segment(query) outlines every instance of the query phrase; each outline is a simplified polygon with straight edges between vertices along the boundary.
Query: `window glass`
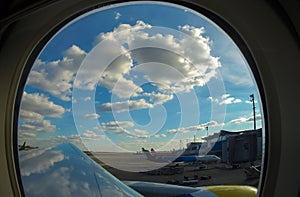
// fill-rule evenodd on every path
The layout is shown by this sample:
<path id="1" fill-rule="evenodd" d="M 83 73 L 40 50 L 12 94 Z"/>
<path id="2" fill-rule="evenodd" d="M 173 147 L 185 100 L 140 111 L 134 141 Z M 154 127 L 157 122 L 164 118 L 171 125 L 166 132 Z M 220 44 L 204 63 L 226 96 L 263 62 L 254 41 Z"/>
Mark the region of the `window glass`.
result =
<path id="1" fill-rule="evenodd" d="M 61 176 L 67 178 L 66 174 L 72 171 L 63 168 L 62 162 L 69 158 L 57 149 L 53 150 L 49 148 L 65 143 L 72 143 L 109 172 L 121 180 L 147 181 L 180 185 L 189 185 L 193 187 L 212 185 L 249 185 L 258 187 L 263 150 L 263 112 L 260 105 L 260 96 L 249 66 L 239 49 L 227 34 L 208 18 L 188 8 L 168 3 L 154 2 L 134 2 L 104 7 L 88 12 L 65 25 L 45 46 L 35 61 L 29 74 L 23 94 L 19 114 L 18 137 L 21 172 L 25 193 L 38 192 L 29 185 L 36 183 L 32 176 L 39 177 L 46 174 L 55 165 L 62 165 L 55 174 L 47 174 L 45 181 Z M 82 193 L 90 188 L 79 183 Z M 34 150 L 40 153 L 29 155 L 25 152 Z M 42 155 L 45 153 L 51 154 L 51 157 Z M 37 161 L 45 163 L 39 165 Z M 28 161 L 35 158 L 34 162 Z"/>

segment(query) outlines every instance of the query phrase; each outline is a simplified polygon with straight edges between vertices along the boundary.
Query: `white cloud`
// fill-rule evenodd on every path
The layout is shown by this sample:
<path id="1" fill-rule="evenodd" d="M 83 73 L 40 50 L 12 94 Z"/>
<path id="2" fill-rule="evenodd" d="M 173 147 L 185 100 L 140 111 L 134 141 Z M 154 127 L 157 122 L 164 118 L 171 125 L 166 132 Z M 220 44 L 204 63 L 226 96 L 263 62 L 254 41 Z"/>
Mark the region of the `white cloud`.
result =
<path id="1" fill-rule="evenodd" d="M 193 126 L 178 128 L 179 129 L 174 129 L 168 130 L 168 133 L 184 133 L 191 132 L 199 130 L 204 130 L 207 128 L 205 127 L 211 126 L 213 127 L 218 126 L 222 126 L 223 124 L 222 122 L 221 124 L 216 122 L 217 121 L 211 121 L 209 122 Z"/>
<path id="2" fill-rule="evenodd" d="M 93 90 L 97 84 L 96 82 L 105 87 L 114 94 L 120 98 L 127 98 L 141 95 L 143 89 L 136 84 L 137 80 L 134 76 L 138 73 L 142 74 L 146 80 L 157 83 L 159 90 L 173 94 L 180 92 L 186 92 L 190 91 L 197 86 L 199 87 L 204 85 L 212 78 L 216 76 L 216 71 L 221 65 L 218 58 L 210 55 L 210 42 L 209 38 L 203 36 L 204 28 L 199 26 L 199 28 L 186 25 L 178 28 L 188 36 L 176 37 L 168 33 L 164 34 L 160 32 L 149 34 L 146 31 L 153 28 L 150 24 L 147 24 L 142 21 L 137 21 L 135 25 L 121 24 L 111 32 L 102 33 L 97 36 L 96 43 L 100 43 L 93 52 L 99 55 L 91 55 L 88 60 L 90 67 L 82 72 L 80 76 L 75 83 L 75 87 L 86 89 Z M 126 52 L 127 48 L 138 48 L 129 52 L 131 53 Z M 141 66 L 145 63 L 151 62 L 151 66 Z M 118 56 L 112 62 L 111 57 Z M 153 46 L 153 48 L 142 46 Z M 165 102 L 163 100 L 159 101 L 157 102 Z M 170 97 L 164 99 L 171 99 Z"/>
<path id="3" fill-rule="evenodd" d="M 122 15 L 118 12 L 113 13 L 115 14 L 115 20 L 118 20 L 121 16 Z"/>
<path id="4" fill-rule="evenodd" d="M 133 61 L 129 53 L 126 53 L 126 49 L 122 46 L 119 45 L 119 41 L 112 39 L 112 31 L 107 33 L 98 35 L 100 40 L 105 40 L 99 48 L 95 47 L 97 55 L 92 54 L 87 58 L 85 63 L 82 67 L 79 74 L 74 84 L 76 88 L 84 89 L 89 90 L 94 90 L 96 85 L 100 85 L 108 89 L 112 93 L 116 95 L 121 98 L 128 98 L 132 96 L 136 96 L 144 90 L 135 84 L 132 80 L 126 78 L 125 75 L 128 75 L 130 71 L 133 64 Z M 117 58 L 112 58 L 112 56 L 120 56 Z M 119 27 L 124 27 L 127 25 L 121 25 Z"/>
<path id="5" fill-rule="evenodd" d="M 101 139 L 105 139 L 105 135 L 98 135 L 94 132 L 90 130 L 85 130 L 81 136 L 83 137 L 81 138 L 93 140 Z"/>
<path id="6" fill-rule="evenodd" d="M 138 100 L 131 100 L 118 102 L 112 103 L 106 103 L 102 104 L 99 108 L 100 111 L 109 112 L 109 111 L 118 112 L 122 112 L 126 111 L 143 109 L 148 108 L 153 108 L 153 104 L 147 103 L 145 99 L 140 99 Z"/>
<path id="7" fill-rule="evenodd" d="M 100 130 L 107 132 L 117 133 L 119 134 L 123 133 L 130 134 L 130 132 L 124 128 L 133 127 L 134 125 L 134 123 L 129 121 L 110 121 L 112 122 L 103 123 L 105 122 L 101 123 L 101 127 Z"/>
<path id="8" fill-rule="evenodd" d="M 220 97 L 223 99 L 225 99 L 229 97 L 231 95 L 229 94 L 224 94 Z"/>
<path id="9" fill-rule="evenodd" d="M 128 133 L 127 137 L 133 139 L 139 139 L 150 138 L 149 134 L 148 136 L 149 132 L 148 131 L 139 129 L 135 129 L 132 131 L 129 132 L 131 133 Z"/>
<path id="10" fill-rule="evenodd" d="M 235 99 L 234 98 L 233 103 L 241 103 L 243 101 L 240 99 Z"/>
<path id="11" fill-rule="evenodd" d="M 135 129 L 130 133 L 132 133 L 138 135 L 148 135 L 149 133 L 149 132 L 145 130 Z"/>
<path id="12" fill-rule="evenodd" d="M 44 116 L 38 113 L 31 111 L 29 111 L 22 109 L 20 111 L 20 118 L 24 121 L 42 120 L 44 119 Z"/>
<path id="13" fill-rule="evenodd" d="M 208 97 L 208 99 L 212 102 L 216 103 L 220 105 L 226 105 L 240 103 L 243 101 L 240 99 L 235 98 L 230 96 L 230 94 L 225 94 L 223 95 L 219 98 Z"/>
<path id="14" fill-rule="evenodd" d="M 212 102 L 219 103 L 219 99 L 215 98 L 214 98 L 210 96 L 210 97 L 207 98 Z"/>
<path id="15" fill-rule="evenodd" d="M 121 56 L 112 62 L 105 70 L 101 75 L 100 79 L 99 80 L 99 84 L 109 89 L 112 93 L 116 95 L 120 98 L 128 98 L 132 96 L 137 96 L 139 92 L 140 93 L 143 92 L 142 88 L 138 86 L 131 80 L 125 78 L 124 75 L 129 74 L 131 68 L 133 64 L 133 61 L 128 53 L 125 53 L 127 54 Z"/>
<path id="16" fill-rule="evenodd" d="M 99 114 L 95 113 L 91 114 L 85 114 L 84 117 L 88 119 L 97 119 L 101 116 Z"/>
<path id="17" fill-rule="evenodd" d="M 27 111 L 25 113 L 34 113 L 35 115 L 40 114 L 41 116 L 45 116 L 57 118 L 61 118 L 62 114 L 66 111 L 65 110 L 62 106 L 56 104 L 51 101 L 49 101 L 49 98 L 42 94 L 37 93 L 29 94 L 25 92 L 24 91 L 21 103 L 21 110 Z M 24 112 L 22 112 L 23 114 L 24 115 Z"/>
<path id="18" fill-rule="evenodd" d="M 108 74 L 108 71 L 106 71 L 99 81 L 100 85 L 101 85 L 109 89 L 112 93 L 116 95 L 120 98 L 129 98 L 133 96 L 134 97 L 138 96 L 138 93 L 142 93 L 143 91 L 143 89 L 135 84 L 133 81 L 126 79 L 123 77 L 119 76 L 115 76 L 114 73 L 110 74 Z"/>
<path id="19" fill-rule="evenodd" d="M 91 97 L 86 97 L 85 96 L 84 101 L 91 101 Z"/>
<path id="20" fill-rule="evenodd" d="M 164 138 L 167 137 L 166 134 L 155 134 L 154 137 L 157 138 L 162 138 L 160 137 Z M 171 131 L 171 133 L 172 133 L 172 132 Z"/>
<path id="21" fill-rule="evenodd" d="M 120 40 L 124 39 L 128 41 L 128 42 L 135 38 L 128 35 L 129 32 L 127 31 L 137 32 L 141 30 L 150 29 L 151 29 L 152 26 L 149 24 L 143 23 L 145 22 L 138 20 L 135 25 L 131 26 L 130 24 L 121 24 L 111 32 L 104 33 L 100 33 L 97 37 L 96 40 L 96 44 L 104 40 Z"/>
<path id="22" fill-rule="evenodd" d="M 71 142 L 75 143 L 77 142 L 81 142 L 81 139 L 86 140 L 96 140 L 105 139 L 106 137 L 105 135 L 97 134 L 93 131 L 89 130 L 85 130 L 82 134 L 74 134 L 66 136 L 64 135 L 56 136 L 57 140 L 64 142 Z"/>
<path id="23" fill-rule="evenodd" d="M 166 94 L 151 92 L 153 93 L 145 93 L 142 95 L 150 97 L 150 101 L 154 103 L 155 104 L 162 104 L 168 101 L 173 99 L 174 96 L 171 94 Z"/>
<path id="24" fill-rule="evenodd" d="M 148 135 L 127 135 L 127 138 L 134 139 L 143 139 L 150 138 L 150 136 Z"/>
<path id="25" fill-rule="evenodd" d="M 221 105 L 226 105 L 236 103 L 238 103 L 243 102 L 239 99 L 236 99 L 232 97 L 228 97 L 230 98 L 227 98 L 219 103 Z"/>
<path id="26" fill-rule="evenodd" d="M 19 136 L 29 138 L 36 137 L 36 134 L 33 132 L 53 132 L 56 130 L 56 126 L 52 124 L 50 120 L 45 120 L 45 117 L 61 118 L 65 110 L 62 106 L 54 104 L 52 101 L 49 101 L 49 98 L 44 95 L 36 93 L 32 94 L 25 93 L 24 91 L 21 103 L 20 114 L 20 118 L 22 121 L 22 123 L 19 127 Z"/>
<path id="27" fill-rule="evenodd" d="M 60 135 L 56 137 L 57 139 L 60 143 L 63 142 L 70 142 L 74 143 L 81 142 L 81 135 L 77 134 L 71 134 L 73 135 L 63 136 L 65 135 Z"/>
<path id="28" fill-rule="evenodd" d="M 161 134 L 161 137 L 166 137 L 166 134 Z"/>
<path id="29" fill-rule="evenodd" d="M 140 95 L 143 91 L 130 76 L 131 72 L 133 71 L 142 73 L 150 81 L 158 82 L 158 89 L 166 91 L 171 94 L 162 94 L 152 95 L 151 99 L 156 103 L 160 104 L 172 99 L 174 93 L 191 91 L 195 86 L 204 86 L 210 79 L 216 75 L 216 69 L 222 66 L 218 58 L 210 55 L 210 42 L 209 38 L 203 36 L 204 28 L 185 25 L 178 28 L 191 37 L 175 37 L 169 34 L 164 35 L 159 33 L 151 35 L 144 31 L 153 28 L 150 24 L 147 24 L 142 21 L 137 21 L 135 25 L 121 24 L 111 32 L 102 33 L 98 35 L 96 42 L 105 41 L 106 45 L 103 57 L 110 57 L 114 54 L 124 54 L 112 61 L 108 59 L 92 59 L 93 62 L 100 62 L 95 68 L 83 71 L 83 77 L 75 83 L 75 87 L 84 89 L 93 90 L 97 84 L 101 85 L 105 87 L 120 98 L 125 98 L 134 97 Z M 80 65 L 87 53 L 74 44 L 64 53 L 64 57 L 58 61 L 44 62 L 41 60 L 37 60 L 29 76 L 28 84 L 34 87 L 50 93 L 52 95 L 66 101 L 70 100 L 73 79 Z M 133 59 L 139 64 L 156 61 L 166 65 L 170 68 L 162 68 L 160 73 L 156 71 L 155 67 L 161 68 L 161 66 L 146 67 L 138 66 L 135 68 Z M 156 47 L 155 49 L 143 48 L 133 52 L 127 53 L 125 47 L 115 44 L 120 42 L 124 43 L 131 47 L 146 45 L 150 43 Z M 116 19 L 120 18 L 121 13 L 115 12 Z M 103 67 L 103 72 L 99 72 L 98 67 Z M 178 55 L 179 51 L 182 52 L 183 57 Z M 84 98 L 86 102 L 91 98 Z M 147 109 L 152 107 L 149 103 Z M 103 62 L 109 62 L 108 66 Z"/>
<path id="30" fill-rule="evenodd" d="M 250 104 L 252 104 L 252 101 L 246 100 L 245 103 Z M 256 99 L 254 102 L 255 103 L 257 103 Z"/>
<path id="31" fill-rule="evenodd" d="M 172 129 L 168 130 L 168 133 L 177 133 L 178 131 L 178 129 Z"/>
<path id="32" fill-rule="evenodd" d="M 216 64 L 218 65 L 213 65 L 214 63 L 208 61 L 206 58 L 202 59 L 198 57 L 189 50 L 187 46 L 185 46 L 189 43 L 176 43 L 176 39 L 174 38 L 163 37 L 163 39 L 158 36 L 155 38 L 151 38 L 155 40 L 157 39 L 164 43 L 170 43 L 166 47 L 173 49 L 175 51 L 179 50 L 183 50 L 186 54 L 185 58 L 183 58 L 174 52 L 172 52 L 162 49 L 143 49 L 132 54 L 133 58 L 137 60 L 142 65 L 133 69 L 136 71 L 144 74 L 146 79 L 149 81 L 157 83 L 157 87 L 162 91 L 170 93 L 174 93 L 185 92 L 191 91 L 194 87 L 200 87 L 206 84 L 210 79 L 216 75 L 216 70 L 220 65 L 217 59 Z M 152 61 L 151 66 L 146 64 L 144 65 L 141 63 L 146 63 Z M 197 61 L 201 63 L 196 64 L 192 61 Z M 158 69 L 161 72 L 157 72 Z"/>
<path id="33" fill-rule="evenodd" d="M 25 131 L 21 132 L 19 131 L 18 135 L 18 139 L 25 138 L 32 138 L 36 137 L 36 134 L 35 133 L 27 132 L 23 132 Z"/>
<path id="34" fill-rule="evenodd" d="M 59 139 L 65 140 L 70 139 L 75 139 L 80 138 L 80 135 L 78 134 L 73 134 L 69 136 L 66 136 L 60 135 L 56 137 Z"/>
<path id="35" fill-rule="evenodd" d="M 36 61 L 29 75 L 27 84 L 44 91 L 48 92 L 52 95 L 65 101 L 69 101 L 70 99 L 72 84 L 75 74 L 83 59 L 87 54 L 77 46 L 73 44 L 69 49 L 65 51 L 64 56 L 62 59 L 56 61 L 46 62 L 39 60 Z"/>
<path id="36" fill-rule="evenodd" d="M 229 123 L 235 124 L 239 124 L 241 123 L 254 121 L 254 117 L 252 116 L 247 118 L 243 117 L 231 120 Z M 256 120 L 260 120 L 262 119 L 261 115 L 256 115 Z"/>
<path id="37" fill-rule="evenodd" d="M 20 126 L 19 127 L 19 131 L 22 132 L 28 132 L 26 133 L 35 132 L 54 132 L 56 130 L 56 126 L 51 124 L 52 123 L 48 120 L 37 120 L 33 121 L 24 121 L 24 123 Z"/>
<path id="38" fill-rule="evenodd" d="M 230 123 L 237 124 L 244 122 L 247 122 L 248 118 L 241 117 L 243 118 L 234 119 L 230 121 Z"/>

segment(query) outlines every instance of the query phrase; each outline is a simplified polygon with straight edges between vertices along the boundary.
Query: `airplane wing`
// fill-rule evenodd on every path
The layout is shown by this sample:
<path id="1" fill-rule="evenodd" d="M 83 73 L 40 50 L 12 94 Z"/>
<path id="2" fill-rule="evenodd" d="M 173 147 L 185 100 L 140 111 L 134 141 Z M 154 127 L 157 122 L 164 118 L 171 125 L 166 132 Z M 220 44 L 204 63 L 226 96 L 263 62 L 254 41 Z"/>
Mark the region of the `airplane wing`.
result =
<path id="1" fill-rule="evenodd" d="M 82 197 L 87 196 L 91 197 L 96 196 L 142 196 L 110 174 L 103 168 L 92 160 L 85 154 L 75 146 L 72 144 L 62 144 L 53 148 L 41 149 L 25 152 L 20 155 L 20 167 L 22 180 L 25 196 L 70 196 L 74 197 L 78 196 Z"/>
<path id="2" fill-rule="evenodd" d="M 132 197 L 147 196 L 152 196 L 169 197 L 174 196 L 215 197 L 225 193 L 241 190 L 242 194 L 251 193 L 249 196 L 256 196 L 256 188 L 245 188 L 226 186 L 199 187 L 195 188 L 156 183 L 135 181 L 136 182 L 122 182 L 96 163 L 74 145 L 73 144 L 65 143 L 52 148 L 37 149 L 24 152 L 20 152 L 19 159 L 20 170 L 25 196 L 68 196 L 77 197 L 75 196 L 104 197 L 106 196 L 111 197 L 128 196 Z M 231 196 L 236 196 L 231 193 Z"/>

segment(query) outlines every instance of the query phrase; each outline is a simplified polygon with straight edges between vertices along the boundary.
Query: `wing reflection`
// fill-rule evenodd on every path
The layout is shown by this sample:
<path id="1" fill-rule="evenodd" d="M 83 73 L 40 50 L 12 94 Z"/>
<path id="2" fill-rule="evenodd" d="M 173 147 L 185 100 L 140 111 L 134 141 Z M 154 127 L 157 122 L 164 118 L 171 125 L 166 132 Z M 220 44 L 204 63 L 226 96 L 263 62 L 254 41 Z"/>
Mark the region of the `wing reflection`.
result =
<path id="1" fill-rule="evenodd" d="M 62 144 L 52 148 L 31 151 L 26 153 L 20 154 L 20 166 L 24 191 L 26 196 L 113 196 L 137 196 L 141 196 L 140 194 L 131 189 L 107 172 L 100 166 L 96 164 L 87 156 L 75 146 L 71 144 Z"/>
<path id="2" fill-rule="evenodd" d="M 41 173 L 45 172 L 52 166 L 56 163 L 61 161 L 65 158 L 61 151 L 53 151 L 45 149 L 41 149 L 41 150 L 34 151 L 27 154 L 23 154 L 20 156 L 21 170 L 21 175 L 24 176 L 29 176 L 32 174 L 37 173 Z"/>

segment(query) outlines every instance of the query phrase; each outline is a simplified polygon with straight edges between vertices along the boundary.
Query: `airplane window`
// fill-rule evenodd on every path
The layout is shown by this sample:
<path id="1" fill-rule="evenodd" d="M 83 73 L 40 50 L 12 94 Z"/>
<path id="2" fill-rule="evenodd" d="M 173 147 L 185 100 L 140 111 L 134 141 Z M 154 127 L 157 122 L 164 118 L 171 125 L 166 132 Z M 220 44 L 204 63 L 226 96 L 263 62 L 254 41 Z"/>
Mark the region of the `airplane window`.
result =
<path id="1" fill-rule="evenodd" d="M 32 66 L 23 92 L 19 114 L 18 135 L 20 169 L 25 196 L 41 196 L 50 191 L 51 195 L 100 196 L 111 195 L 115 196 L 152 195 L 148 188 L 158 188 L 156 192 L 173 192 L 179 194 L 210 191 L 217 194 L 231 185 L 240 185 L 246 187 L 234 189 L 253 193 L 259 185 L 264 149 L 264 132 L 263 115 L 259 91 L 251 69 L 238 47 L 226 33 L 208 17 L 189 8 L 169 3 L 140 1 L 106 6 L 87 12 L 68 23 L 51 38 L 41 51 Z"/>

